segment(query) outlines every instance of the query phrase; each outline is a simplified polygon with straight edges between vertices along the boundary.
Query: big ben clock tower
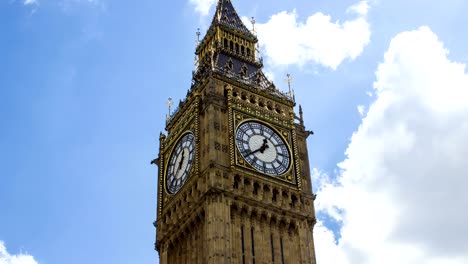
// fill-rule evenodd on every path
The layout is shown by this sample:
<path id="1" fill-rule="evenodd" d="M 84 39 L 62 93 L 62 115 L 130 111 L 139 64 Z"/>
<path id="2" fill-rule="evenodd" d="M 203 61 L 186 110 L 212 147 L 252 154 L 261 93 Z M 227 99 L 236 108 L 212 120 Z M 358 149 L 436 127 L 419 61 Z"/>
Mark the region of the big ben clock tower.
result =
<path id="1" fill-rule="evenodd" d="M 155 162 L 158 166 L 158 185 L 156 235 L 156 249 L 159 253 L 161 264 L 198 263 L 202 264 L 243 263 L 316 264 L 312 229 L 315 223 L 314 198 L 312 191 L 306 139 L 311 133 L 304 128 L 301 111 L 298 117 L 294 112 L 295 101 L 292 94 L 282 93 L 262 73 L 263 64 L 258 52 L 256 36 L 243 25 L 230 0 L 219 0 L 212 23 L 205 36 L 196 49 L 198 64 L 187 96 L 167 119 L 166 128 L 167 134 L 161 133 L 159 155 Z"/>

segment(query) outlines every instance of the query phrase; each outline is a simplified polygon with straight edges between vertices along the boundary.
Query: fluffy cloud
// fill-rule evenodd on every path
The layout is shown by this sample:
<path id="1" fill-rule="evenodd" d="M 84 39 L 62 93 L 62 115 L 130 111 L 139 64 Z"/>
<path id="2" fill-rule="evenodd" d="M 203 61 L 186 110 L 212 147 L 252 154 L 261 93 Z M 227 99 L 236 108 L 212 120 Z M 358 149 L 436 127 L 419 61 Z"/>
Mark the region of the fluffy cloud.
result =
<path id="1" fill-rule="evenodd" d="M 347 157 L 339 166 L 341 170 L 336 180 L 323 181 L 324 175 L 316 172 L 322 179 L 318 188 L 317 211 L 326 213 L 343 224 L 340 241 L 335 241 L 331 232 L 319 224 L 315 232 L 319 263 L 343 264 L 347 263 L 378 264 L 396 263 L 461 264 L 468 263 L 468 242 L 466 238 L 468 217 L 468 193 L 465 189 L 468 184 L 468 169 L 467 165 L 468 149 L 468 75 L 465 71 L 465 65 L 448 60 L 448 51 L 434 33 L 427 27 L 422 27 L 417 30 L 401 33 L 393 38 L 382 62 L 376 72 L 376 80 L 374 84 L 375 100 L 369 107 L 358 130 L 353 134 L 346 153 Z"/>
<path id="2" fill-rule="evenodd" d="M 38 3 L 38 1 L 36 0 L 24 0 L 23 3 L 25 5 L 37 5 Z"/>
<path id="3" fill-rule="evenodd" d="M 5 246 L 3 241 L 0 241 L 0 264 L 37 264 L 37 263 L 32 256 L 28 255 L 21 254 L 17 255 L 10 255 L 7 250 Z"/>
<path id="4" fill-rule="evenodd" d="M 205 16 L 209 14 L 208 13 L 212 5 L 213 6 L 217 1 L 215 0 L 189 0 L 189 2 L 195 6 L 195 11 L 199 13 L 201 16 Z"/>
<path id="5" fill-rule="evenodd" d="M 335 69 L 346 59 L 353 60 L 361 54 L 364 47 L 370 42 L 370 26 L 367 20 L 366 16 L 369 9 L 369 5 L 367 1 L 362 1 L 348 8 L 348 13 L 353 13 L 357 16 L 355 19 L 346 21 L 342 23 L 338 22 L 332 22 L 331 17 L 320 12 L 308 17 L 304 23 L 298 21 L 298 17 L 295 11 L 291 12 L 284 11 L 274 15 L 264 24 L 259 23 L 256 26 L 261 44 L 264 50 L 264 54 L 273 65 L 284 65 L 297 64 L 302 65 L 310 62 L 314 62 L 330 68 Z"/>

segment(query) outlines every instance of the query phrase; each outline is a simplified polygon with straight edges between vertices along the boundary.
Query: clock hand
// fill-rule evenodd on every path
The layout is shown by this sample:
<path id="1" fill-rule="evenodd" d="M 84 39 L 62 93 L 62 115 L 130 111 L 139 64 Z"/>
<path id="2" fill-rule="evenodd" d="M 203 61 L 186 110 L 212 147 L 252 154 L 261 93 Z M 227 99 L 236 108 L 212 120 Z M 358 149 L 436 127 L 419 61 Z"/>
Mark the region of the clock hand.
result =
<path id="1" fill-rule="evenodd" d="M 267 145 L 267 141 L 268 142 L 266 138 L 264 138 L 262 146 L 258 149 L 250 152 L 250 153 L 245 154 L 245 156 L 248 156 L 257 152 L 263 153 L 269 146 Z"/>
<path id="2" fill-rule="evenodd" d="M 179 163 L 179 169 L 181 169 L 183 162 L 185 157 L 184 156 L 185 152 L 183 150 L 182 152 L 182 157 Z"/>
<path id="3" fill-rule="evenodd" d="M 268 140 L 265 138 L 264 137 L 262 148 L 261 146 L 260 152 L 262 153 L 270 146 L 268 145 L 267 144 Z"/>
<path id="4" fill-rule="evenodd" d="M 176 170 L 174 175 L 177 176 L 179 171 L 182 167 L 183 162 L 184 160 L 184 156 L 185 152 L 183 151 L 182 150 L 182 155 L 181 160 L 180 160 L 178 165 L 177 170 Z"/>

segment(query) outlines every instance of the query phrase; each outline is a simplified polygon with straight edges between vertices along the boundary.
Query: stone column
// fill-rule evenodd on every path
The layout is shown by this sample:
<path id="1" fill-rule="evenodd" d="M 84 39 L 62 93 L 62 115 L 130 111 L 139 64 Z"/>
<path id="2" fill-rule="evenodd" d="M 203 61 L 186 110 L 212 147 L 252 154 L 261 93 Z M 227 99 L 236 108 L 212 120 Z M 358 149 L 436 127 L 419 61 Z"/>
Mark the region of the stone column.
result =
<path id="1" fill-rule="evenodd" d="M 163 244 L 159 253 L 160 254 L 159 257 L 159 263 L 162 264 L 168 264 L 168 259 L 167 261 L 168 255 L 168 247 L 166 242 L 164 245 Z"/>
<path id="2" fill-rule="evenodd" d="M 272 223 L 272 229 L 271 227 L 273 238 L 273 243 L 274 255 L 275 263 L 283 263 L 281 262 L 282 256 L 281 257 L 280 239 L 280 235 L 278 223 L 274 222 L 276 223 Z"/>
<path id="3" fill-rule="evenodd" d="M 231 227 L 231 236 L 232 242 L 231 240 L 232 250 L 232 263 L 242 263 L 242 254 L 241 227 L 241 223 L 240 218 L 238 214 L 238 212 L 235 212 L 231 219 L 233 219 Z"/>
<path id="4" fill-rule="evenodd" d="M 220 194 L 213 194 L 207 199 L 206 210 L 206 220 L 205 225 L 207 229 L 206 240 L 207 263 L 218 264 L 223 263 L 227 263 L 227 260 L 231 258 L 230 253 L 231 252 L 230 247 L 230 209 L 224 197 Z"/>
<path id="5" fill-rule="evenodd" d="M 251 264 L 252 262 L 252 246 L 251 227 L 251 222 L 250 218 L 251 216 L 250 211 L 247 216 L 245 216 L 243 220 L 244 245 L 244 249 L 245 263 L 247 264 Z"/>

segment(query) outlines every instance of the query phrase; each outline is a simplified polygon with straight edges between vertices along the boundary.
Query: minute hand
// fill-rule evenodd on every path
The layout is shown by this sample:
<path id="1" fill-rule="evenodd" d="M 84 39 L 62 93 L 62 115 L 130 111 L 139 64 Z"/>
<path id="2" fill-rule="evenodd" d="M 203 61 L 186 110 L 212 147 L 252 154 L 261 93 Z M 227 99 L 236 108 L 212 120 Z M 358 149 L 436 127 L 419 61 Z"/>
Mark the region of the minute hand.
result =
<path id="1" fill-rule="evenodd" d="M 264 139 L 262 146 L 258 149 L 249 153 L 248 153 L 244 156 L 248 156 L 257 152 L 259 152 L 263 153 L 265 150 L 266 149 L 269 147 L 267 143 L 267 139 Z"/>

